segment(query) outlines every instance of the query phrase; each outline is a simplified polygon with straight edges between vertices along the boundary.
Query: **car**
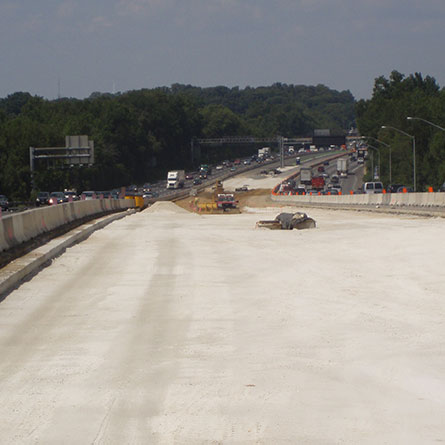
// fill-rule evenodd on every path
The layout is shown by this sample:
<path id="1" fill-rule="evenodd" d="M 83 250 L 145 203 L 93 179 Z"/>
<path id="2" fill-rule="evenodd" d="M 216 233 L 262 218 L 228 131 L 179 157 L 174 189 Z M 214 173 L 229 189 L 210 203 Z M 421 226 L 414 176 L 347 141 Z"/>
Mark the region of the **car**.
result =
<path id="1" fill-rule="evenodd" d="M 339 181 L 339 176 L 337 174 L 333 174 L 331 177 L 331 181 L 333 184 L 337 184 Z"/>
<path id="2" fill-rule="evenodd" d="M 329 161 L 327 160 L 325 161 L 324 161 L 323 165 L 328 166 L 329 165 Z"/>
<path id="3" fill-rule="evenodd" d="M 363 191 L 365 194 L 369 194 L 382 193 L 383 191 L 383 184 L 380 182 L 365 182 L 363 186 Z"/>
<path id="4" fill-rule="evenodd" d="M 73 191 L 65 191 L 64 194 L 66 200 L 68 203 L 71 199 L 71 201 L 75 201 L 79 200 L 79 198 L 77 194 Z"/>
<path id="5" fill-rule="evenodd" d="M 247 159 L 243 161 L 243 164 L 246 165 L 250 165 L 251 163 L 252 162 L 248 159 Z"/>
<path id="6" fill-rule="evenodd" d="M 335 188 L 331 188 L 326 191 L 326 194 L 335 195 L 339 195 L 339 192 L 342 191 Z"/>
<path id="7" fill-rule="evenodd" d="M 97 197 L 100 199 L 106 199 L 111 197 L 111 192 L 109 191 L 99 191 L 95 192 Z"/>
<path id="8" fill-rule="evenodd" d="M 217 165 L 216 168 L 216 170 L 222 170 L 223 169 L 223 165 Z"/>
<path id="9" fill-rule="evenodd" d="M 58 192 L 51 192 L 48 200 L 48 204 L 50 205 L 54 205 L 62 203 L 67 202 L 64 192 L 62 192 L 56 191 Z"/>
<path id="10" fill-rule="evenodd" d="M 142 187 L 142 191 L 145 192 L 149 192 L 151 191 L 151 187 L 152 187 L 150 183 L 144 183 Z"/>
<path id="11" fill-rule="evenodd" d="M 402 186 L 397 189 L 397 193 L 412 193 L 414 191 L 412 187 Z"/>
<path id="12" fill-rule="evenodd" d="M 338 184 L 333 184 L 330 189 L 331 191 L 333 190 L 337 190 L 335 191 L 340 192 L 342 191 L 342 187 Z"/>
<path id="13" fill-rule="evenodd" d="M 404 187 L 404 185 L 402 184 L 390 184 L 392 185 L 388 185 L 387 190 L 388 193 L 397 193 L 397 191 L 400 187 Z"/>
<path id="14" fill-rule="evenodd" d="M 230 169 L 231 172 L 232 170 L 232 172 L 236 171 L 236 167 L 234 166 L 233 165 Z"/>
<path id="15" fill-rule="evenodd" d="M 206 174 L 208 173 L 202 172 L 200 174 L 200 179 L 207 179 L 208 175 Z M 196 177 L 195 179 L 197 179 Z"/>
<path id="16" fill-rule="evenodd" d="M 318 172 L 322 173 L 326 170 L 325 169 L 323 165 L 320 165 L 317 170 L 318 170 Z"/>
<path id="17" fill-rule="evenodd" d="M 244 185 L 235 189 L 236 192 L 247 192 L 248 190 L 248 186 L 246 185 Z"/>
<path id="18" fill-rule="evenodd" d="M 96 192 L 94 191 L 83 191 L 81 195 L 83 200 L 91 200 L 96 199 Z"/>
<path id="19" fill-rule="evenodd" d="M 295 188 L 295 193 L 298 195 L 305 195 L 307 192 L 305 187 L 303 186 L 299 186 Z"/>
<path id="20" fill-rule="evenodd" d="M 187 174 L 185 177 L 186 180 L 193 180 L 194 178 L 195 177 L 191 174 Z"/>
<path id="21" fill-rule="evenodd" d="M 36 206 L 44 205 L 48 205 L 48 201 L 50 193 L 45 191 L 42 191 L 37 193 L 36 202 Z"/>
<path id="22" fill-rule="evenodd" d="M 296 157 L 296 165 L 300 165 L 301 161 L 301 158 L 300 157 Z"/>
<path id="23" fill-rule="evenodd" d="M 202 179 L 200 178 L 195 178 L 193 181 L 193 185 L 198 185 L 202 184 Z"/>
<path id="24" fill-rule="evenodd" d="M 445 192 L 445 182 L 439 187 L 438 192 Z"/>
<path id="25" fill-rule="evenodd" d="M 4 195 L 0 195 L 0 206 L 1 210 L 8 210 L 9 208 L 9 203 L 8 198 Z"/>

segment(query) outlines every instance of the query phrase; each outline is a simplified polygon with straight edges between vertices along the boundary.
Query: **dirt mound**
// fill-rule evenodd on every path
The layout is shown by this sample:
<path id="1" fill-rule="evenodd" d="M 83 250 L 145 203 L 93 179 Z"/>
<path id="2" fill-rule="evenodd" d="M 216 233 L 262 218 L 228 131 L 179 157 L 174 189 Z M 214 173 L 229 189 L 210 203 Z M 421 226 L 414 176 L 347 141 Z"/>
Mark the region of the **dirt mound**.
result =
<path id="1" fill-rule="evenodd" d="M 174 213 L 176 214 L 181 213 L 181 214 L 185 213 L 189 213 L 188 211 L 183 208 L 169 201 L 157 201 L 152 205 L 145 210 L 145 212 L 150 213 Z"/>

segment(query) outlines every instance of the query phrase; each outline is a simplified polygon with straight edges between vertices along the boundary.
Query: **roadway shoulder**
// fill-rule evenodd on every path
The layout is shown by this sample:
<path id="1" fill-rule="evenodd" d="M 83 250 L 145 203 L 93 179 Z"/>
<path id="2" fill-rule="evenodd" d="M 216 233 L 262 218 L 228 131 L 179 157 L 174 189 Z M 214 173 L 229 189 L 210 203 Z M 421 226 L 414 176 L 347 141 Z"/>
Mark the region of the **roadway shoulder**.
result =
<path id="1" fill-rule="evenodd" d="M 62 235 L 51 240 L 47 243 L 37 248 L 25 255 L 12 261 L 0 270 L 0 302 L 13 290 L 18 287 L 22 282 L 38 273 L 41 268 L 44 267 L 52 260 L 63 253 L 66 249 L 88 238 L 94 231 L 98 230 L 115 221 L 135 213 L 136 209 L 129 209 L 127 211 L 105 216 L 88 222 Z"/>

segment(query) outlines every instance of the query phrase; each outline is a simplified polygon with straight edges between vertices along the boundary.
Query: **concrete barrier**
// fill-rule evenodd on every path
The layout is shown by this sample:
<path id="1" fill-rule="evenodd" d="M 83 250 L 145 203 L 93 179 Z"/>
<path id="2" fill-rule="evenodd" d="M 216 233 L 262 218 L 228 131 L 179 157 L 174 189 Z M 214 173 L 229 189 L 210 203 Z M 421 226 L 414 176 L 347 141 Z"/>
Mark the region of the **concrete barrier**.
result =
<path id="1" fill-rule="evenodd" d="M 271 197 L 273 201 L 287 203 L 302 203 L 323 204 L 369 206 L 381 206 L 408 207 L 423 207 L 428 208 L 430 207 L 445 208 L 445 193 L 434 192 L 410 193 L 376 194 L 333 195 L 281 195 L 273 191 Z"/>
<path id="2" fill-rule="evenodd" d="M 22 212 L 5 215 L 0 219 L 0 252 L 4 251 L 30 240 L 43 233 L 48 232 L 66 224 L 87 217 L 136 207 L 133 199 L 104 199 L 97 200 L 79 201 L 38 208 Z"/>

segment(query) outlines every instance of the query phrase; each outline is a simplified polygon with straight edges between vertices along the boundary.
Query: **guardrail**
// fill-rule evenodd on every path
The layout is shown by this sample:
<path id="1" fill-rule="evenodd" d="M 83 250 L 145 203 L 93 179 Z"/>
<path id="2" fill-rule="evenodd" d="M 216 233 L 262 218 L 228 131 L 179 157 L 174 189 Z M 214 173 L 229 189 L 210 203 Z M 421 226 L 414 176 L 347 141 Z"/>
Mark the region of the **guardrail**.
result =
<path id="1" fill-rule="evenodd" d="M 95 199 L 97 200 L 78 201 L 33 209 L 18 213 L 3 215 L 0 219 L 0 252 L 15 247 L 36 237 L 64 225 L 86 217 L 118 211 L 122 211 L 136 206 L 134 199 Z"/>

